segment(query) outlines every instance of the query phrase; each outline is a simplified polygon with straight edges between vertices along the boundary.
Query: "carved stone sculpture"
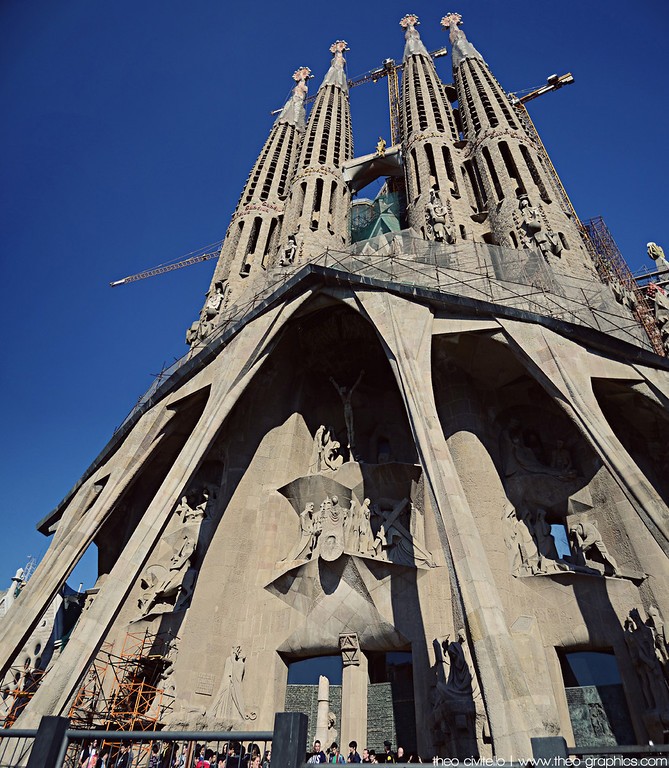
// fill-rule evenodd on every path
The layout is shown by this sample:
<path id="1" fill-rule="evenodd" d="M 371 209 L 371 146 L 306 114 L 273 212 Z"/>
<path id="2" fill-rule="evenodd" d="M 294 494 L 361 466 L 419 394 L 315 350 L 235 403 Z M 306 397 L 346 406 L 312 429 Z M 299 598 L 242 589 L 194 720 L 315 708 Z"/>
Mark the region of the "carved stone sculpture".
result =
<path id="1" fill-rule="evenodd" d="M 316 534 L 315 529 L 314 506 L 313 502 L 308 502 L 300 515 L 300 539 L 297 546 L 292 555 L 287 558 L 287 560 L 306 559 L 310 559 L 316 547 L 317 540 L 320 530 Z"/>
<path id="2" fill-rule="evenodd" d="M 336 470 L 343 464 L 344 458 L 340 453 L 340 443 L 336 440 L 334 428 L 321 425 L 315 433 L 311 460 L 310 461 L 309 474 L 316 474 L 325 470 Z"/>
<path id="3" fill-rule="evenodd" d="M 349 459 L 354 460 L 354 447 L 355 443 L 354 436 L 353 411 L 351 401 L 353 393 L 359 384 L 364 374 L 362 369 L 356 381 L 351 388 L 348 388 L 337 384 L 333 377 L 330 377 L 330 381 L 337 391 L 344 407 L 344 415 L 347 432 Z"/>
<path id="4" fill-rule="evenodd" d="M 344 509 L 339 505 L 337 495 L 331 498 L 327 496 L 321 506 L 320 515 L 322 522 L 322 528 L 320 536 L 319 549 L 319 554 L 321 558 L 327 561 L 334 561 L 343 554 L 344 548 Z"/>
<path id="5" fill-rule="evenodd" d="M 438 680 L 432 702 L 432 725 L 435 744 L 448 750 L 450 754 L 456 755 L 475 754 L 475 736 L 476 708 L 474 700 L 473 677 L 466 658 L 463 646 L 464 637 L 450 643 L 448 637 L 442 644 L 442 659 L 448 669 L 448 676 L 445 683 Z"/>
<path id="6" fill-rule="evenodd" d="M 373 545 L 374 537 L 371 525 L 371 519 L 370 498 L 365 498 L 360 508 L 358 517 L 359 523 L 358 550 L 362 555 L 370 554 L 373 550 Z"/>
<path id="7" fill-rule="evenodd" d="M 242 654 L 241 646 L 233 646 L 230 654 L 225 661 L 222 681 L 210 714 L 213 719 L 229 723 L 242 721 L 252 718 L 247 717 L 243 692 L 243 680 L 245 672 L 245 665 L 246 659 Z"/>
<path id="8" fill-rule="evenodd" d="M 295 258 L 298 250 L 297 240 L 294 234 L 289 235 L 287 245 L 284 247 L 283 254 L 280 260 L 280 266 L 288 266 L 294 263 Z"/>
<path id="9" fill-rule="evenodd" d="M 527 195 L 522 195 L 519 199 L 519 207 L 523 222 L 522 226 L 529 239 L 533 242 L 547 261 L 550 254 L 560 257 L 563 249 L 559 237 L 549 230 L 544 230 L 538 210 L 532 207 Z"/>
<path id="10" fill-rule="evenodd" d="M 666 259 L 664 253 L 663 248 L 653 242 L 649 242 L 647 245 L 647 252 L 649 257 L 655 262 L 656 270 L 659 271 L 669 271 L 669 263 Z"/>
<path id="11" fill-rule="evenodd" d="M 351 666 L 359 666 L 360 662 L 359 654 L 360 652 L 360 645 L 357 633 L 344 633 L 339 635 L 339 645 L 342 656 L 342 663 L 344 667 Z"/>
<path id="12" fill-rule="evenodd" d="M 557 440 L 555 447 L 551 454 L 550 467 L 566 474 L 572 473 L 573 471 L 572 459 L 569 450 L 564 445 L 563 440 Z"/>
<path id="13" fill-rule="evenodd" d="M 379 141 L 377 142 L 376 149 L 376 156 L 380 157 L 384 157 L 387 144 L 383 137 L 379 137 Z"/>
<path id="14" fill-rule="evenodd" d="M 512 556 L 511 570 L 514 575 L 527 575 L 536 573 L 539 568 L 539 552 L 531 530 L 529 519 L 529 513 L 518 510 L 510 506 L 506 516 L 511 522 L 512 528 L 508 543 Z"/>
<path id="15" fill-rule="evenodd" d="M 227 284 L 221 280 L 215 283 L 214 290 L 208 293 L 204 308 L 204 314 L 209 321 L 218 314 L 224 303 Z"/>
<path id="16" fill-rule="evenodd" d="M 455 238 L 451 230 L 447 225 L 447 219 L 448 213 L 446 208 L 442 202 L 438 191 L 434 189 L 430 189 L 430 200 L 426 207 L 426 217 L 428 225 L 428 232 L 431 232 L 432 239 L 438 242 L 445 242 L 451 244 L 455 242 Z"/>
<path id="17" fill-rule="evenodd" d="M 631 610 L 624 624 L 624 633 L 627 646 L 641 686 L 647 709 L 652 710 L 666 711 L 669 707 L 669 689 L 662 673 L 661 667 L 655 653 L 655 642 L 652 630 L 642 620 L 637 608 Z"/>
<path id="18" fill-rule="evenodd" d="M 646 623 L 653 633 L 655 653 L 663 672 L 666 681 L 669 685 L 669 645 L 667 641 L 667 635 L 664 621 L 657 607 L 651 605 L 648 609 L 648 618 Z"/>
<path id="19" fill-rule="evenodd" d="M 592 554 L 598 553 L 605 565 L 608 565 L 611 569 L 614 576 L 618 573 L 618 567 L 616 562 L 607 549 L 595 524 L 591 522 L 578 522 L 570 531 L 570 538 L 576 558 L 578 559 L 582 557 L 581 565 L 589 565 L 588 561 L 592 561 Z"/>
<path id="20" fill-rule="evenodd" d="M 547 572 L 555 569 L 559 558 L 554 538 L 551 531 L 551 527 L 546 518 L 547 510 L 539 508 L 536 512 L 533 528 L 534 535 L 539 555 L 539 559 L 537 567 L 539 572 Z"/>

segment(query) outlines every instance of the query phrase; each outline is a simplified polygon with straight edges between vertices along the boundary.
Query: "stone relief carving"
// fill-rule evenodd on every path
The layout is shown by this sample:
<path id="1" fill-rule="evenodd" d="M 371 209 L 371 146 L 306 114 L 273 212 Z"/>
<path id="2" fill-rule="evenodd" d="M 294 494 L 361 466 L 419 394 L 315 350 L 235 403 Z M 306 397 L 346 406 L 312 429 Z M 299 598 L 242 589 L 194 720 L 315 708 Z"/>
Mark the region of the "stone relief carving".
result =
<path id="1" fill-rule="evenodd" d="M 566 558 L 560 557 L 547 515 L 548 511 L 540 507 L 533 511 L 526 508 L 516 509 L 510 504 L 503 514 L 508 523 L 506 542 L 511 555 L 511 571 L 515 576 L 546 575 L 569 571 L 585 573 L 592 575 L 608 575 L 629 578 L 637 578 L 636 574 L 622 574 L 615 560 L 606 547 L 594 522 L 582 520 L 571 525 L 568 533 L 570 553 Z"/>
<path id="2" fill-rule="evenodd" d="M 196 506 L 191 506 L 188 495 L 183 495 L 174 510 L 174 515 L 179 521 L 178 527 L 165 537 L 163 541 L 171 546 L 171 552 L 168 560 L 154 562 L 148 565 L 142 574 L 139 581 L 142 592 L 138 600 L 139 615 L 132 620 L 137 621 L 168 612 L 178 612 L 186 609 L 190 602 L 197 574 L 196 569 L 191 567 L 197 544 L 201 523 L 209 516 L 211 506 L 215 500 L 215 491 L 206 486 L 199 491 L 200 502 Z"/>
<path id="3" fill-rule="evenodd" d="M 360 505 L 354 498 L 347 499 L 341 504 L 339 496 L 333 494 L 322 501 L 316 512 L 314 502 L 308 502 L 300 514 L 300 538 L 291 554 L 283 561 L 307 559 L 318 556 L 327 561 L 334 561 L 345 552 L 412 567 L 416 566 L 433 567 L 434 561 L 424 542 L 418 535 L 423 530 L 422 521 L 414 523 L 414 519 L 419 513 L 406 497 L 398 502 L 383 499 L 383 506 L 373 503 L 366 497 Z M 409 524 L 411 533 L 399 518 L 409 506 Z M 373 527 L 372 518 L 376 521 Z"/>
<path id="4" fill-rule="evenodd" d="M 451 228 L 447 225 L 448 217 L 448 210 L 444 205 L 437 189 L 432 188 L 430 191 L 430 198 L 425 210 L 428 234 L 431 235 L 430 239 L 439 242 L 443 242 L 451 244 L 455 243 L 455 238 Z"/>
<path id="5" fill-rule="evenodd" d="M 530 241 L 539 250 L 547 261 L 550 254 L 561 258 L 563 248 L 559 236 L 543 226 L 540 213 L 537 209 L 533 208 L 527 195 L 521 195 L 519 198 L 519 208 L 522 218 L 522 228 Z"/>
<path id="6" fill-rule="evenodd" d="M 246 658 L 242 653 L 241 646 L 233 646 L 230 654 L 225 660 L 222 679 L 220 687 L 209 714 L 214 719 L 229 723 L 243 722 L 247 720 L 252 720 L 256 719 L 256 713 L 246 711 L 243 689 L 243 681 L 245 673 Z"/>
<path id="7" fill-rule="evenodd" d="M 359 654 L 360 652 L 360 648 L 358 636 L 356 633 L 345 633 L 339 635 L 339 645 L 342 656 L 342 662 L 344 667 L 351 666 L 359 666 L 360 662 Z"/>
<path id="8" fill-rule="evenodd" d="M 364 370 L 362 370 L 352 387 L 348 388 L 337 384 L 333 377 L 330 377 L 330 381 L 338 393 L 343 405 L 344 411 L 344 416 L 347 434 L 349 457 L 353 461 L 355 454 L 355 440 L 353 416 L 353 412 L 351 400 L 353 393 L 358 386 L 364 374 Z"/>

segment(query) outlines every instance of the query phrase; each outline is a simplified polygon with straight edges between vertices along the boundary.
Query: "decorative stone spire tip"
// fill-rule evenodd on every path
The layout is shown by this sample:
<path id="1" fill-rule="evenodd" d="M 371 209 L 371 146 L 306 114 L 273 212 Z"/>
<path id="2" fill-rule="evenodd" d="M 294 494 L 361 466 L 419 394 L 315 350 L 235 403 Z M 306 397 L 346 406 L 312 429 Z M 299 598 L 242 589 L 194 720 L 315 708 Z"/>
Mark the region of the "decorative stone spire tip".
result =
<path id="1" fill-rule="evenodd" d="M 414 27 L 420 24 L 419 17 L 415 14 L 407 14 L 400 20 L 399 24 L 405 29 L 408 27 Z"/>
<path id="2" fill-rule="evenodd" d="M 458 13 L 447 13 L 441 20 L 441 25 L 445 28 L 449 28 L 453 23 L 457 26 L 462 25 L 462 16 Z"/>

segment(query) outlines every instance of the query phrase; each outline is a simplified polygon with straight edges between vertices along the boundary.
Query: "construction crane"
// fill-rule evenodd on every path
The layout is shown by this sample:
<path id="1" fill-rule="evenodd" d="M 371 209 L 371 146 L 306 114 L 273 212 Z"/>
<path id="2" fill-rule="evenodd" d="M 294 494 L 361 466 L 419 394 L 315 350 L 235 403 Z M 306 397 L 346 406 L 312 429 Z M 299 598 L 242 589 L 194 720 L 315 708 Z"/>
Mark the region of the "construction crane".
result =
<path id="1" fill-rule="evenodd" d="M 133 282 L 182 268 L 197 263 L 206 261 L 218 257 L 224 240 L 221 240 L 192 252 L 185 258 L 176 262 L 168 263 L 141 272 L 110 283 L 110 287 L 115 287 Z"/>
<path id="2" fill-rule="evenodd" d="M 583 228 L 554 167 L 524 105 L 528 101 L 549 92 L 573 83 L 574 79 L 571 72 L 561 76 L 551 75 L 547 80 L 546 84 L 519 97 L 509 93 L 511 101 L 525 128 L 534 140 L 546 163 L 548 169 L 554 178 L 563 203 L 576 222 Z M 395 60 L 388 58 L 381 66 L 347 82 L 350 89 L 368 82 L 375 82 L 384 78 L 388 78 L 388 90 L 390 121 L 391 146 L 400 144 L 400 130 L 399 72 L 403 69 L 403 64 L 397 64 Z M 175 270 L 218 257 L 223 240 L 190 253 L 182 260 L 161 265 L 110 283 L 110 287 L 116 287 Z M 430 53 L 432 58 L 436 59 L 447 55 L 447 49 L 443 47 Z M 310 103 L 315 100 L 316 95 L 312 95 L 305 102 Z M 282 110 L 273 110 L 271 115 L 277 114 Z"/>

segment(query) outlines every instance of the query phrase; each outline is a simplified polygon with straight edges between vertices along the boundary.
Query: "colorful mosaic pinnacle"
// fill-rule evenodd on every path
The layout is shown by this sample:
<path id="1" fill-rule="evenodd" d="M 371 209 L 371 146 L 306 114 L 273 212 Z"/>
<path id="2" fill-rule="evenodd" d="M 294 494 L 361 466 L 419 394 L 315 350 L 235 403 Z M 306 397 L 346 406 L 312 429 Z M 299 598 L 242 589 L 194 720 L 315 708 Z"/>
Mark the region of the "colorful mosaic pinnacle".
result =
<path id="1" fill-rule="evenodd" d="M 462 16 L 458 13 L 448 13 L 443 17 L 441 21 L 441 25 L 445 28 L 449 28 L 453 24 L 458 25 L 462 25 Z"/>
<path id="2" fill-rule="evenodd" d="M 296 82 L 305 81 L 311 77 L 311 72 L 310 68 L 306 67 L 301 67 L 296 70 L 292 76 Z"/>
<path id="3" fill-rule="evenodd" d="M 399 23 L 405 30 L 408 27 L 414 27 L 420 24 L 418 16 L 414 14 L 408 14 L 403 17 Z"/>

